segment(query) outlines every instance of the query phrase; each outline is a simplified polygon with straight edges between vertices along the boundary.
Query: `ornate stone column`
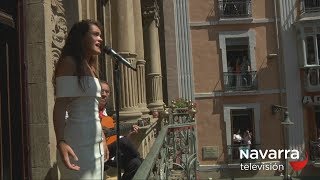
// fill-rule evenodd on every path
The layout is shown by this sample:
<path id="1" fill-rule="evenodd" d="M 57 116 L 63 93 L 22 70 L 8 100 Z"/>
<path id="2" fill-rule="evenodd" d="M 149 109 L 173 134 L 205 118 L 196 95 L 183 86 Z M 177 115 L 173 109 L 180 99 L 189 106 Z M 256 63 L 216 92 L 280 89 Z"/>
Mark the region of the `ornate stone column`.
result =
<path id="1" fill-rule="evenodd" d="M 141 5 L 141 1 L 139 0 L 134 0 L 133 3 L 134 18 L 135 26 L 134 25 L 135 31 L 135 46 L 137 55 L 136 59 L 137 63 L 137 87 L 138 93 L 137 91 L 138 101 L 138 106 L 140 110 L 143 114 L 147 114 L 149 111 L 148 107 L 147 109 L 146 98 L 146 91 L 145 70 L 145 65 L 144 54 L 143 33 L 142 24 Z"/>
<path id="2" fill-rule="evenodd" d="M 159 39 L 158 31 L 159 25 L 159 8 L 158 4 L 156 0 L 148 0 L 144 2 L 143 13 L 144 22 L 143 20 L 144 32 L 144 37 L 145 53 L 145 57 L 147 61 L 147 85 L 148 105 L 149 109 L 162 109 L 163 101 L 162 85 L 161 64 L 160 54 Z"/>
<path id="3" fill-rule="evenodd" d="M 121 56 L 125 58 L 133 64 L 136 64 L 135 43 L 134 25 L 133 0 L 117 0 L 112 2 L 112 6 L 116 7 L 114 12 L 113 10 L 113 15 L 115 20 L 112 29 L 114 37 L 113 46 L 118 52 Z M 121 64 L 120 67 L 122 75 L 121 76 L 121 103 L 120 120 L 135 120 L 140 118 L 142 114 L 138 109 L 137 82 L 137 73 Z"/>

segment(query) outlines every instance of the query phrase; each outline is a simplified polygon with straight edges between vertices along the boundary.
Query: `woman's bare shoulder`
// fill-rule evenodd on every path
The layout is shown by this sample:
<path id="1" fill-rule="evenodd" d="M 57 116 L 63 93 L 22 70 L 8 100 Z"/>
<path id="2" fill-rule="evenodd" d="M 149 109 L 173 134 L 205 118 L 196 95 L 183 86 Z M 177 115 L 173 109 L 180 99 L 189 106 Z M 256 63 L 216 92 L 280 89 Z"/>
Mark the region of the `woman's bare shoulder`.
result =
<path id="1" fill-rule="evenodd" d="M 65 57 L 60 61 L 56 71 L 56 76 L 74 76 L 76 72 L 76 65 L 75 60 L 74 58 L 70 56 L 67 56 Z"/>

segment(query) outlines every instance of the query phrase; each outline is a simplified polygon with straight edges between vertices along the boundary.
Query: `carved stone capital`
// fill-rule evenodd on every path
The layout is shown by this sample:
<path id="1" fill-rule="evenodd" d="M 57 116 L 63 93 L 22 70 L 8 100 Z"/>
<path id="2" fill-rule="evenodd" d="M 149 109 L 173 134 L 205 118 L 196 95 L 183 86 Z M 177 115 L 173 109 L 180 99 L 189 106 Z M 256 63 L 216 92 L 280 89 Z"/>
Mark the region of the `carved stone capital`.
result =
<path id="1" fill-rule="evenodd" d="M 143 23 L 144 25 L 149 22 L 155 20 L 156 22 L 156 26 L 159 27 L 160 21 L 160 14 L 159 16 L 160 10 L 157 0 L 147 0 L 146 2 L 145 0 L 142 9 Z"/>

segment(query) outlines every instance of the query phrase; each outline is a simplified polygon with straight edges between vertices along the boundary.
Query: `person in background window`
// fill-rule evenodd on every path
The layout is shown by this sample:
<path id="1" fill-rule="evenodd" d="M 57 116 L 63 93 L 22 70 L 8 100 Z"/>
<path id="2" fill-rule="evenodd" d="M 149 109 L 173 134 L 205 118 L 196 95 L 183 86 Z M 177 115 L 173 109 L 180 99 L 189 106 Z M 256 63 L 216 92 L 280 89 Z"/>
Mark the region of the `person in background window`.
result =
<path id="1" fill-rule="evenodd" d="M 251 146 L 252 142 L 252 134 L 249 130 L 248 128 L 243 134 L 242 142 L 240 148 L 239 146 L 239 150 L 241 150 L 245 152 L 250 153 Z M 247 159 L 242 159 L 241 162 L 245 162 L 246 160 Z"/>
<path id="2" fill-rule="evenodd" d="M 227 66 L 227 73 L 228 77 L 226 79 L 226 85 L 230 86 L 234 85 L 234 68 L 232 66 L 231 61 L 228 61 Z"/>
<path id="3" fill-rule="evenodd" d="M 312 65 L 316 64 L 315 57 L 314 53 L 308 53 L 307 62 L 308 65 Z"/>
<path id="4" fill-rule="evenodd" d="M 236 132 L 234 132 L 233 136 L 233 140 L 234 144 L 241 144 L 242 138 L 240 133 L 241 133 L 240 129 Z"/>
<path id="5" fill-rule="evenodd" d="M 241 62 L 240 57 L 237 57 L 236 60 L 235 68 L 236 80 L 236 87 L 239 88 L 241 87 Z"/>
<path id="6" fill-rule="evenodd" d="M 233 72 L 234 68 L 232 66 L 231 61 L 228 61 L 227 66 L 227 72 Z"/>
<path id="7" fill-rule="evenodd" d="M 252 142 L 252 134 L 249 130 L 248 128 L 244 133 L 243 136 L 243 143 L 248 147 L 246 148 L 250 149 Z"/>
<path id="8" fill-rule="evenodd" d="M 241 61 L 239 57 L 237 57 L 236 60 L 235 67 L 235 71 L 236 73 L 240 73 L 241 71 Z"/>
<path id="9" fill-rule="evenodd" d="M 242 85 L 246 86 L 250 85 L 250 76 L 249 72 L 251 71 L 251 68 L 249 60 L 248 61 L 247 56 L 243 56 L 243 57 L 240 69 L 241 71 L 242 81 Z"/>
<path id="10" fill-rule="evenodd" d="M 240 150 L 240 146 L 243 138 L 242 138 L 240 133 L 241 133 L 240 129 L 237 131 L 234 130 L 233 139 L 233 144 L 234 146 L 232 148 L 233 159 L 239 159 L 240 155 L 239 150 Z"/>

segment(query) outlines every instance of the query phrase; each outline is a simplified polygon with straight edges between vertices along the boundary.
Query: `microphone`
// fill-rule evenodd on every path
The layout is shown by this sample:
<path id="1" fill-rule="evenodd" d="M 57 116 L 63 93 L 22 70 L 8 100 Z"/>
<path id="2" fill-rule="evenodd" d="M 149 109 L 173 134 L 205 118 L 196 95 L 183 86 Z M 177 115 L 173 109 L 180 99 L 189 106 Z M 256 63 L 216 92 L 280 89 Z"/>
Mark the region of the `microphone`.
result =
<path id="1" fill-rule="evenodd" d="M 115 51 L 110 47 L 109 46 L 105 46 L 103 49 L 103 52 L 111 56 L 118 61 L 122 63 L 129 68 L 134 69 L 132 70 L 136 71 L 136 67 L 135 69 L 130 62 L 121 56 Z"/>

